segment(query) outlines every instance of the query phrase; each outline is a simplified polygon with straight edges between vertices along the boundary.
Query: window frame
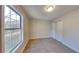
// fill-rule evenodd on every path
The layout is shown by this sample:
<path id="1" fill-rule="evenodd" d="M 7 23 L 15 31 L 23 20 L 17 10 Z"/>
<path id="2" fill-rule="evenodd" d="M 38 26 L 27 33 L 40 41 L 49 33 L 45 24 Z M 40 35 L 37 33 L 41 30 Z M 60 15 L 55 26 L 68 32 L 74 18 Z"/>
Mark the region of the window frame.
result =
<path id="1" fill-rule="evenodd" d="M 14 30 L 21 29 L 22 36 L 22 40 L 10 51 L 9 52 L 9 53 L 16 52 L 17 49 L 22 45 L 23 41 L 23 24 L 22 26 L 23 22 L 23 17 L 13 6 L 9 5 L 4 5 L 8 7 L 13 11 L 20 16 L 20 27 L 18 28 L 4 28 L 4 30 L 12 30 L 10 29 Z M 4 52 L 5 52 L 4 48 L 3 51 Z M 5 47 L 6 46 L 2 47 L 5 48 Z M 5 16 L 5 15 L 4 14 L 4 16 Z M 4 39 L 4 41 L 5 41 L 5 40 Z"/>

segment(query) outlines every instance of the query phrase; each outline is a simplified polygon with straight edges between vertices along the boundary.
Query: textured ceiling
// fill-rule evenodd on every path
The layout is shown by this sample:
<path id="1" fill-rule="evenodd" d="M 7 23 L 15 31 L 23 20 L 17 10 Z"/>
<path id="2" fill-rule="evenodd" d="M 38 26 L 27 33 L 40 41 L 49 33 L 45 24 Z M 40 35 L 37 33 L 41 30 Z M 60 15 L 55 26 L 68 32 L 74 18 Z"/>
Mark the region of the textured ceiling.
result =
<path id="1" fill-rule="evenodd" d="M 77 5 L 56 5 L 55 9 L 53 10 L 55 11 L 49 12 L 49 13 L 44 11 L 44 9 L 45 5 L 24 5 L 22 6 L 23 8 L 27 13 L 30 17 L 31 18 L 43 20 L 53 20 L 64 15 L 65 14 L 70 12 L 79 8 L 79 6 Z"/>

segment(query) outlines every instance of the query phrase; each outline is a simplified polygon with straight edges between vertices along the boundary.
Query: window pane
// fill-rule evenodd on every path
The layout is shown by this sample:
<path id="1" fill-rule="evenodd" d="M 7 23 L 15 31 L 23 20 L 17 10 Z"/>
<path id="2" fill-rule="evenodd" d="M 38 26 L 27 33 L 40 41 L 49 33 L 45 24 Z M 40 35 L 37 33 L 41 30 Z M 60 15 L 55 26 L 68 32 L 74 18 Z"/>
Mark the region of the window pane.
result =
<path id="1" fill-rule="evenodd" d="M 5 30 L 5 52 L 7 52 L 11 51 L 12 46 L 11 43 L 11 31 L 7 30 Z"/>
<path id="2" fill-rule="evenodd" d="M 5 12 L 5 28 L 10 28 L 10 10 L 6 5 L 5 8 L 6 9 Z"/>
<path id="3" fill-rule="evenodd" d="M 16 28 L 16 24 L 17 24 L 16 20 L 12 19 L 11 20 L 11 28 Z"/>
<path id="4" fill-rule="evenodd" d="M 16 23 L 17 25 L 16 20 L 16 15 L 17 15 L 12 9 L 11 12 L 11 28 L 16 28 Z"/>
<path id="5" fill-rule="evenodd" d="M 22 37 L 21 32 L 21 30 L 17 30 L 19 29 L 15 30 L 12 30 L 11 33 L 11 42 L 12 50 L 15 46 L 16 47 L 17 44 L 22 40 L 21 35 Z"/>
<path id="6" fill-rule="evenodd" d="M 20 17 L 21 16 L 17 15 L 17 28 L 20 28 L 21 24 L 20 23 Z"/>
<path id="7" fill-rule="evenodd" d="M 10 15 L 10 9 L 9 8 L 5 6 L 5 10 L 6 8 L 5 12 L 5 16 L 9 17 Z"/>
<path id="8" fill-rule="evenodd" d="M 12 9 L 11 12 L 11 19 L 15 19 L 16 21 L 16 15 L 17 15 Z"/>
<path id="9" fill-rule="evenodd" d="M 17 16 L 17 20 L 20 20 L 20 16 L 18 14 Z"/>
<path id="10" fill-rule="evenodd" d="M 10 18 L 9 17 L 5 17 L 5 27 L 6 29 L 11 27 L 10 24 Z"/>

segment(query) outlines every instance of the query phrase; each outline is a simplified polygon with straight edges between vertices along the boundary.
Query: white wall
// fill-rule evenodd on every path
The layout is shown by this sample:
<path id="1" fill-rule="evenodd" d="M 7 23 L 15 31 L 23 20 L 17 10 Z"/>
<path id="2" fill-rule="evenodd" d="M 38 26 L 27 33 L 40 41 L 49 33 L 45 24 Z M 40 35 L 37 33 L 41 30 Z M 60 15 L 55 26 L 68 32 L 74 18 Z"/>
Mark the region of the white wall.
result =
<path id="1" fill-rule="evenodd" d="M 79 9 L 77 10 L 76 10 L 61 17 L 61 18 L 55 20 L 60 20 L 62 21 L 57 21 L 55 22 L 56 26 L 55 25 L 56 29 L 55 33 L 56 39 L 56 40 L 60 41 L 64 44 L 68 46 L 78 52 L 79 52 Z M 53 21 L 53 23 L 54 23 L 54 22 Z M 53 32 L 53 29 L 52 30 Z M 54 35 L 53 34 L 53 36 L 54 36 Z"/>
<path id="2" fill-rule="evenodd" d="M 54 22 L 52 22 L 51 27 L 51 37 L 55 39 L 56 39 L 56 33 L 55 35 L 56 31 L 56 23 Z"/>
<path id="3" fill-rule="evenodd" d="M 50 36 L 51 28 L 50 30 L 51 26 L 51 25 L 50 21 L 40 20 L 36 20 L 32 19 L 31 21 L 30 19 L 30 39 L 45 38 L 49 38 Z"/>

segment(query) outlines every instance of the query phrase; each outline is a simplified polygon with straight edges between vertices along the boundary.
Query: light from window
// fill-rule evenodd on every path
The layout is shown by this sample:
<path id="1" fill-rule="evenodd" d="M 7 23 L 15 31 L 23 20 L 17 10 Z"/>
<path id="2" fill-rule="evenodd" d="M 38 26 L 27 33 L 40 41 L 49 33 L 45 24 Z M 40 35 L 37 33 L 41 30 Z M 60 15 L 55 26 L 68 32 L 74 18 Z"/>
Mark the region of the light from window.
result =
<path id="1" fill-rule="evenodd" d="M 9 6 L 5 6 L 5 19 L 4 23 L 5 35 L 5 52 L 12 52 L 18 45 L 19 44 L 22 42 L 22 27 L 21 24 L 22 26 L 21 22 L 21 18 L 20 14 L 17 13 L 14 9 Z"/>

